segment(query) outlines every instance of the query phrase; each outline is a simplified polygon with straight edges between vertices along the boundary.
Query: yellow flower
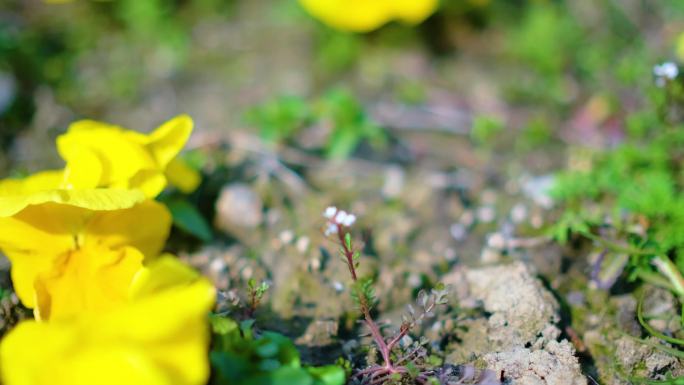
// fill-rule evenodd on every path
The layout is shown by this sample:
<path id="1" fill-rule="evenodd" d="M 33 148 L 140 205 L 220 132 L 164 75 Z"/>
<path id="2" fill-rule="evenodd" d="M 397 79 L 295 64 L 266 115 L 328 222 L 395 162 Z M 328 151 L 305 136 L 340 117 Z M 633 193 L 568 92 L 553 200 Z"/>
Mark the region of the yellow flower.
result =
<path id="1" fill-rule="evenodd" d="M 97 189 L 75 190 L 63 188 L 65 174 L 61 171 L 45 171 L 23 179 L 6 179 L 0 181 L 0 217 L 11 216 L 32 205 L 39 205 L 45 203 L 56 203 L 93 210 L 112 210 L 131 207 L 145 199 L 143 192 L 133 190 L 111 189 Z"/>
<path id="2" fill-rule="evenodd" d="M 7 385 L 110 385 L 133 384 L 158 385 L 197 385 L 206 383 L 209 374 L 208 353 L 209 334 L 207 315 L 214 303 L 215 291 L 210 283 L 172 257 L 163 257 L 136 275 L 126 302 L 120 306 L 99 314 L 87 314 L 70 322 L 60 321 L 42 323 L 27 321 L 21 323 L 7 335 L 0 345 L 0 365 L 2 382 Z"/>
<path id="3" fill-rule="evenodd" d="M 99 189 L 81 190 L 50 189 L 60 180 L 59 172 L 45 172 L 20 180 L 0 180 L 0 248 L 12 262 L 11 274 L 15 289 L 25 306 L 34 308 L 37 318 L 66 318 L 85 310 L 100 311 L 120 301 L 134 274 L 142 265 L 143 259 L 158 256 L 168 235 L 171 224 L 171 217 L 166 207 L 152 200 L 146 200 L 142 193 L 136 191 Z"/>
<path id="4" fill-rule="evenodd" d="M 439 4 L 439 0 L 299 0 L 301 4 L 310 14 L 336 29 L 358 32 L 366 32 L 376 29 L 389 22 L 395 20 L 410 24 L 417 24 L 423 21 L 435 11 Z"/>
<path id="5" fill-rule="evenodd" d="M 194 171 L 182 165 L 176 157 L 189 138 L 194 124 L 188 115 L 180 115 L 164 124 L 148 135 L 124 129 L 120 127 L 90 120 L 79 121 L 71 124 L 66 134 L 60 136 L 57 140 L 58 151 L 67 163 L 64 173 L 64 182 L 66 188 L 83 189 L 102 187 L 128 189 L 140 189 L 149 197 L 155 197 L 164 189 L 169 179 L 165 172 L 186 173 L 178 178 L 172 175 L 171 180 L 183 180 L 180 188 L 187 192 L 197 187 L 200 178 L 196 175 L 189 175 Z"/>

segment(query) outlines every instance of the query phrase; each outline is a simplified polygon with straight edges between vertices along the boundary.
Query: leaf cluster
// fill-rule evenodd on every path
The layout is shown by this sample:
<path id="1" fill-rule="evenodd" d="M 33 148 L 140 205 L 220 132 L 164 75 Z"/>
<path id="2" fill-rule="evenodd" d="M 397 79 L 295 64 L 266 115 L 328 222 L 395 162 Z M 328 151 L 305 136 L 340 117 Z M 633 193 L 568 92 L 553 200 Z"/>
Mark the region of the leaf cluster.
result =
<path id="1" fill-rule="evenodd" d="M 567 242 L 573 233 L 593 240 L 600 249 L 608 253 L 606 265 L 615 270 L 615 260 L 623 261 L 622 255 L 630 255 L 627 265 L 633 278 L 651 276 L 658 272 L 651 262 L 656 257 L 670 258 L 681 274 L 684 269 L 684 170 L 681 165 L 684 154 L 684 132 L 679 128 L 660 126 L 651 139 L 647 141 L 630 140 L 610 150 L 594 153 L 585 160 L 590 166 L 583 170 L 563 172 L 557 176 L 552 195 L 562 205 L 563 211 L 557 224 L 550 229 L 551 235 L 562 243 Z"/>
<path id="2" fill-rule="evenodd" d="M 343 385 L 346 379 L 346 374 L 342 367 L 335 365 L 312 367 L 302 365 L 299 353 L 290 339 L 278 333 L 267 331 L 256 333 L 253 328 L 253 321 L 249 320 L 238 323 L 232 319 L 216 315 L 211 315 L 211 325 L 214 336 L 213 341 L 214 345 L 210 354 L 210 359 L 213 371 L 210 383 L 214 385 L 231 384 L 258 385 Z"/>
<path id="3" fill-rule="evenodd" d="M 354 283 L 353 288 L 350 293 L 353 301 L 362 313 L 365 308 L 368 312 L 376 305 L 377 301 L 375 294 L 375 290 L 373 286 L 373 281 L 371 277 L 360 278 L 360 279 Z"/>
<path id="4" fill-rule="evenodd" d="M 268 142 L 277 143 L 294 143 L 296 137 L 308 129 L 315 128 L 325 132 L 325 139 L 320 143 L 313 143 L 313 148 L 322 152 L 329 158 L 345 158 L 351 155 L 364 140 L 369 142 L 373 145 L 380 146 L 386 142 L 386 132 L 372 121 L 361 103 L 348 91 L 341 89 L 333 89 L 317 99 L 308 101 L 303 98 L 294 96 L 284 96 L 268 101 L 249 110 L 245 116 L 246 122 L 259 130 L 261 138 Z"/>

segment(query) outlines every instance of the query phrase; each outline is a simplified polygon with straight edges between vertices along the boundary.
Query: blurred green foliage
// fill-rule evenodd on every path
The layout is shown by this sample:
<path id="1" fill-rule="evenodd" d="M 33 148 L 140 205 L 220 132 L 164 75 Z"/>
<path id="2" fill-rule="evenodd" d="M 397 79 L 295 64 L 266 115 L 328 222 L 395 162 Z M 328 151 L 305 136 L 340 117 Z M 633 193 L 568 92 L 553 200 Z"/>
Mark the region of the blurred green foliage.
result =
<path id="1" fill-rule="evenodd" d="M 613 148 L 590 152 L 579 164 L 585 164 L 580 169 L 562 172 L 557 177 L 552 194 L 562 205 L 562 217 L 551 230 L 554 237 L 562 243 L 567 242 L 571 234 L 593 240 L 598 249 L 607 252 L 608 262 L 605 266 L 615 268 L 610 262 L 625 255 L 630 256 L 626 266 L 630 279 L 642 279 L 670 289 L 684 300 L 684 193 L 684 171 L 680 162 L 684 157 L 684 134 L 681 123 L 670 124 L 664 115 L 659 115 L 653 112 L 669 108 L 656 106 L 663 99 L 654 97 L 652 106 L 627 118 L 628 136 L 624 142 Z M 680 86 L 680 80 L 675 80 L 658 92 L 669 93 L 668 88 Z M 681 104 L 681 100 L 670 100 L 668 104 Z"/>
<path id="2" fill-rule="evenodd" d="M 487 145 L 492 144 L 495 138 L 504 130 L 504 123 L 497 118 L 485 116 L 476 116 L 473 120 L 471 131 L 471 138 L 477 145 Z"/>
<path id="3" fill-rule="evenodd" d="M 302 366 L 299 354 L 293 343 L 286 337 L 278 333 L 265 331 L 257 335 L 253 329 L 253 321 L 244 321 L 239 324 L 231 319 L 213 314 L 211 318 L 212 329 L 215 336 L 210 358 L 214 372 L 210 383 L 215 385 L 226 384 L 265 385 L 343 385 L 346 380 L 346 374 L 342 367 L 335 365 L 316 367 L 308 367 Z"/>
<path id="4" fill-rule="evenodd" d="M 317 99 L 309 101 L 299 97 L 285 96 L 271 100 L 253 108 L 247 112 L 245 118 L 248 124 L 258 129 L 262 139 L 274 143 L 284 143 L 295 144 L 295 138 L 305 130 L 318 130 L 323 132 L 326 139 L 318 145 L 318 150 L 322 151 L 326 157 L 333 159 L 341 159 L 350 156 L 364 140 L 377 147 L 382 146 L 386 140 L 386 135 L 384 130 L 372 122 L 360 101 L 355 98 L 350 92 L 343 89 L 333 89 Z"/>

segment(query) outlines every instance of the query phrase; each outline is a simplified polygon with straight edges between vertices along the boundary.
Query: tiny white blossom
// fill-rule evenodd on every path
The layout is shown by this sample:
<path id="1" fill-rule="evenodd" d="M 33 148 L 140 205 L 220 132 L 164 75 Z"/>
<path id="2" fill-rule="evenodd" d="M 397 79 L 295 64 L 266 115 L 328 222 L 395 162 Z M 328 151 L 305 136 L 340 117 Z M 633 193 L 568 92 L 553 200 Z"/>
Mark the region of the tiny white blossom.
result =
<path id="1" fill-rule="evenodd" d="M 332 219 L 336 212 L 337 212 L 337 208 L 333 206 L 328 206 L 324 212 L 324 217 L 330 219 Z"/>
<path id="2" fill-rule="evenodd" d="M 341 223 L 345 226 L 349 227 L 353 225 L 354 224 L 356 220 L 356 216 L 353 214 L 348 214 Z"/>
<path id="3" fill-rule="evenodd" d="M 337 213 L 335 216 L 334 221 L 338 223 L 344 223 L 348 215 L 346 211 L 341 210 L 337 212 Z"/>
<path id="4" fill-rule="evenodd" d="M 328 225 L 325 231 L 324 232 L 325 236 L 329 236 L 333 234 L 337 234 L 338 230 L 338 225 L 334 223 L 328 223 Z"/>
<path id="5" fill-rule="evenodd" d="M 678 67 L 675 63 L 671 62 L 665 62 L 659 65 L 655 65 L 653 68 L 653 72 L 655 76 L 659 77 L 663 77 L 671 80 L 677 77 L 679 71 Z"/>

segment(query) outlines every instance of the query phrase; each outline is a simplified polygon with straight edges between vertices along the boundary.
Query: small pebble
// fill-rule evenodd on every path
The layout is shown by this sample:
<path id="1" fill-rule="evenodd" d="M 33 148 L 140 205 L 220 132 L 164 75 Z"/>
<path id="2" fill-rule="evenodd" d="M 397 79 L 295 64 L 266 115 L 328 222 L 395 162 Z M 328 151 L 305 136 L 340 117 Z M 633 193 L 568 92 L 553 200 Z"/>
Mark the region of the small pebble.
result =
<path id="1" fill-rule="evenodd" d="M 530 224 L 531 224 L 533 228 L 538 229 L 542 227 L 544 223 L 542 215 L 540 213 L 536 213 L 530 217 Z"/>
<path id="2" fill-rule="evenodd" d="M 262 211 L 263 207 L 263 203 L 259 195 L 247 184 L 236 183 L 225 186 L 221 191 L 219 197 L 216 203 L 216 223 L 218 228 L 227 232 L 230 232 L 231 227 L 234 226 L 253 229 L 260 225 L 263 219 Z"/>
<path id="3" fill-rule="evenodd" d="M 211 262 L 209 266 L 209 270 L 210 270 L 212 274 L 219 274 L 223 273 L 226 266 L 225 262 L 220 258 L 214 258 Z"/>
<path id="4" fill-rule="evenodd" d="M 308 249 L 310 244 L 310 239 L 306 236 L 302 236 L 297 240 L 296 245 L 297 250 L 301 253 L 305 253 Z"/>
<path id="5" fill-rule="evenodd" d="M 420 286 L 422 282 L 422 280 L 419 274 L 414 273 L 410 275 L 408 279 L 408 282 L 410 286 L 415 288 Z"/>
<path id="6" fill-rule="evenodd" d="M 244 279 L 248 279 L 252 277 L 253 273 L 253 271 L 252 267 L 248 266 L 242 270 L 241 274 Z"/>
<path id="7" fill-rule="evenodd" d="M 455 240 L 460 241 L 464 240 L 467 235 L 467 231 L 466 226 L 460 223 L 455 223 L 451 225 L 449 230 L 451 235 Z"/>
<path id="8" fill-rule="evenodd" d="M 457 256 L 456 252 L 454 249 L 450 248 L 446 248 L 444 251 L 444 256 L 447 261 L 451 262 L 455 260 L 456 260 Z"/>
<path id="9" fill-rule="evenodd" d="M 506 247 L 506 240 L 504 236 L 500 233 L 497 232 L 492 234 L 488 237 L 487 242 L 488 247 L 498 250 L 504 250 Z"/>
<path id="10" fill-rule="evenodd" d="M 525 221 L 527 218 L 528 212 L 527 214 L 527 209 L 524 204 L 520 203 L 517 203 L 511 210 L 510 215 L 511 219 L 514 223 L 519 224 Z"/>
<path id="11" fill-rule="evenodd" d="M 459 221 L 463 226 L 468 227 L 472 226 L 474 222 L 475 218 L 473 213 L 471 210 L 467 210 L 465 211 L 464 211 L 459 220 Z"/>
<path id="12" fill-rule="evenodd" d="M 480 198 L 481 202 L 485 205 L 492 205 L 496 203 L 497 199 L 497 193 L 493 190 L 489 189 L 486 189 L 481 193 Z"/>
<path id="13" fill-rule="evenodd" d="M 501 256 L 501 254 L 496 250 L 489 247 L 485 247 L 482 251 L 480 257 L 480 259 L 483 263 L 488 264 L 494 263 L 499 261 Z"/>
<path id="14" fill-rule="evenodd" d="M 294 239 L 294 232 L 290 230 L 283 230 L 279 235 L 280 241 L 284 244 L 290 244 Z"/>
<path id="15" fill-rule="evenodd" d="M 394 198 L 398 197 L 401 193 L 403 189 L 405 182 L 405 175 L 403 169 L 399 166 L 393 165 L 386 168 L 385 177 L 384 183 L 382 189 L 382 195 L 386 198 Z"/>
<path id="16" fill-rule="evenodd" d="M 406 347 L 410 346 L 413 342 L 413 339 L 408 335 L 404 335 L 406 336 L 403 336 L 400 342 L 402 346 Z"/>
<path id="17" fill-rule="evenodd" d="M 337 281 L 334 281 L 332 285 L 336 292 L 340 293 L 344 291 L 344 286 L 341 282 Z"/>
<path id="18" fill-rule="evenodd" d="M 490 223 L 495 220 L 496 214 L 494 208 L 490 206 L 483 206 L 477 209 L 477 218 L 480 222 L 485 223 Z"/>
<path id="19" fill-rule="evenodd" d="M 583 293 L 580 291 L 573 291 L 569 293 L 568 294 L 566 298 L 568 303 L 568 304 L 578 306 L 580 306 L 584 304 L 585 297 Z"/>

